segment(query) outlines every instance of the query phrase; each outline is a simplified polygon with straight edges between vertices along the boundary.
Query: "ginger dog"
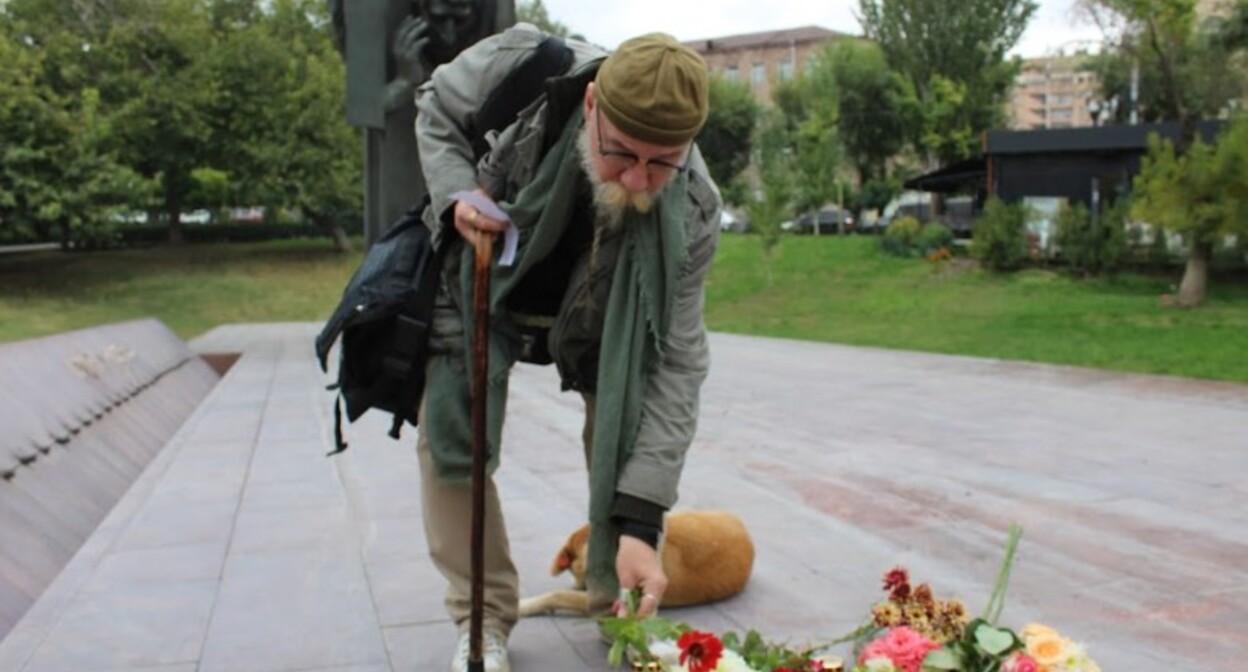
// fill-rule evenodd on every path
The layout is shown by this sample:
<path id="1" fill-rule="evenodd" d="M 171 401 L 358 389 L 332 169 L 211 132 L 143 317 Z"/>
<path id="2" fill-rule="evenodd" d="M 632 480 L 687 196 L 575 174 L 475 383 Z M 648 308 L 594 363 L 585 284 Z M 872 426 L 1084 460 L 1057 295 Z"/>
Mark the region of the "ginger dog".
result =
<path id="1" fill-rule="evenodd" d="M 732 597 L 743 589 L 751 573 L 754 557 L 754 549 L 751 538 L 743 522 L 734 515 L 723 511 L 679 511 L 666 515 L 664 539 L 661 545 L 661 561 L 668 580 L 667 590 L 662 599 L 662 606 L 672 607 L 704 604 Z M 520 601 L 520 615 L 524 617 L 563 610 L 589 616 L 589 599 L 586 590 L 585 574 L 589 529 L 587 524 L 573 533 L 556 556 L 551 567 L 552 577 L 570 569 L 574 578 L 575 590 L 556 590 Z"/>

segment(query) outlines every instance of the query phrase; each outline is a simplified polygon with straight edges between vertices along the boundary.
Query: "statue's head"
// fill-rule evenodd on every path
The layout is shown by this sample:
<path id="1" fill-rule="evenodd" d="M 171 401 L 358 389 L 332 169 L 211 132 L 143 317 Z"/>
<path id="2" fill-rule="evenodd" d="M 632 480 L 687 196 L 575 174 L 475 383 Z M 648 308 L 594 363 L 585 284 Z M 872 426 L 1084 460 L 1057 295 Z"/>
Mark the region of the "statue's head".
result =
<path id="1" fill-rule="evenodd" d="M 421 11 L 430 29 L 430 41 L 426 51 L 435 63 L 443 63 L 451 60 L 461 51 L 482 37 L 485 20 L 483 13 L 483 0 L 420 0 Z"/>

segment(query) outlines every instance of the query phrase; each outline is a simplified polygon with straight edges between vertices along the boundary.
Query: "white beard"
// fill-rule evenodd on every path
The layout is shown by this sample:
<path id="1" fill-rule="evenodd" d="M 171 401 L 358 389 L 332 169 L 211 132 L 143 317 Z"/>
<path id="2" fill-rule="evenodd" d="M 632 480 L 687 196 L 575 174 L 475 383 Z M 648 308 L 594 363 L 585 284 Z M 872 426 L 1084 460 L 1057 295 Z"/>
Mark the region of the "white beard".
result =
<path id="1" fill-rule="evenodd" d="M 592 186 L 592 200 L 599 221 L 609 228 L 615 228 L 622 220 L 625 213 L 631 209 L 643 214 L 648 213 L 653 205 L 653 194 L 646 192 L 631 192 L 616 180 L 604 181 L 597 172 L 592 161 L 593 153 L 589 139 L 588 126 L 583 126 L 577 142 L 582 169 Z"/>

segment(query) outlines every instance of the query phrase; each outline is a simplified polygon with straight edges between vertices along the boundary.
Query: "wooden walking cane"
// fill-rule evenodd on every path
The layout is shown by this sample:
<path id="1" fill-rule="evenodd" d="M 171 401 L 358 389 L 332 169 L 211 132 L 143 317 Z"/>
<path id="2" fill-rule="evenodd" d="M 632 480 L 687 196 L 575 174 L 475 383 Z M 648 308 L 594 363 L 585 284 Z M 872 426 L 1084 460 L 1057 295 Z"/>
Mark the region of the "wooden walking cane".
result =
<path id="1" fill-rule="evenodd" d="M 472 471 L 471 588 L 468 672 L 484 672 L 483 653 L 484 565 L 485 483 L 488 456 L 487 421 L 489 342 L 489 308 L 493 234 L 477 231 L 475 248 L 473 307 L 473 333 L 472 424 Z"/>

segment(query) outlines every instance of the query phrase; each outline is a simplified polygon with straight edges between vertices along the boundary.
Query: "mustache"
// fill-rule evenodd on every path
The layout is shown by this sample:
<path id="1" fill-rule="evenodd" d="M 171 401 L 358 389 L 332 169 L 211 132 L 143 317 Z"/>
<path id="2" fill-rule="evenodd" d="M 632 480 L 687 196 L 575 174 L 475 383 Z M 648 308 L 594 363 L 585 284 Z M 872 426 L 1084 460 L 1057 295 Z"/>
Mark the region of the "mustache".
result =
<path id="1" fill-rule="evenodd" d="M 617 182 L 610 181 L 594 184 L 594 198 L 595 202 L 612 209 L 625 209 L 630 208 L 644 214 L 649 212 L 653 204 L 653 198 L 647 192 L 631 192 Z"/>
<path id="2" fill-rule="evenodd" d="M 619 219 L 627 209 L 632 209 L 643 214 L 648 213 L 653 206 L 654 195 L 646 191 L 638 192 L 630 191 L 617 181 L 602 179 L 595 168 L 592 160 L 593 152 L 589 139 L 588 126 L 584 126 L 578 140 L 578 146 L 582 169 L 590 183 L 595 207 L 599 213 L 611 219 Z"/>

